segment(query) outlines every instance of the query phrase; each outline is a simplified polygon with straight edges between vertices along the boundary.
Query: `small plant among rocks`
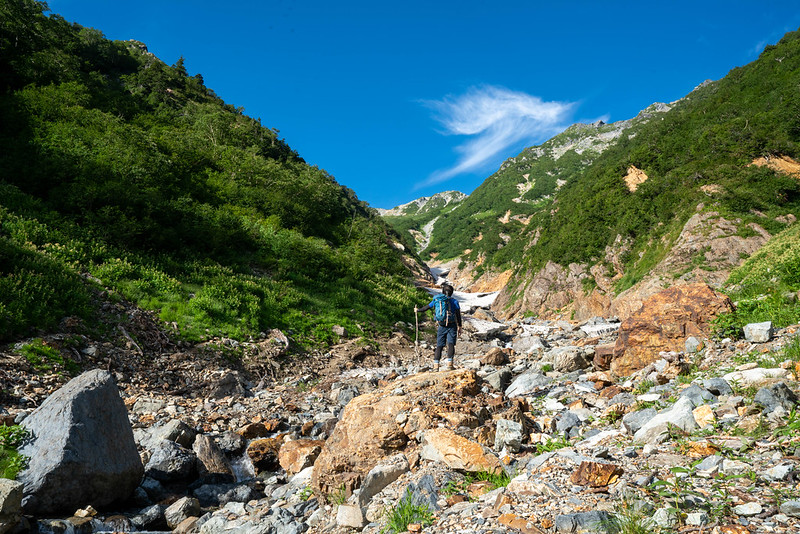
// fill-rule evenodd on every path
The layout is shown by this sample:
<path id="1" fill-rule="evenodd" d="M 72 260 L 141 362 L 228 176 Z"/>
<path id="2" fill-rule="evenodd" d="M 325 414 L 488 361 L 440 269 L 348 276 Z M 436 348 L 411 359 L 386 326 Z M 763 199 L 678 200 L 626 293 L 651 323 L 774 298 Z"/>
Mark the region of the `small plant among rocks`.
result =
<path id="1" fill-rule="evenodd" d="M 397 534 L 408 531 L 410 524 L 418 524 L 423 528 L 426 526 L 432 525 L 435 519 L 427 504 L 414 504 L 411 491 L 407 490 L 406 495 L 394 506 L 384 513 L 387 521 L 385 526 L 381 531 L 382 534 L 389 533 Z"/>
<path id="2" fill-rule="evenodd" d="M 0 428 L 0 478 L 4 478 L 14 480 L 20 471 L 24 470 L 27 466 L 29 459 L 17 451 L 18 447 L 29 435 L 28 431 L 22 427 L 17 425 L 7 426 L 3 424 Z"/>

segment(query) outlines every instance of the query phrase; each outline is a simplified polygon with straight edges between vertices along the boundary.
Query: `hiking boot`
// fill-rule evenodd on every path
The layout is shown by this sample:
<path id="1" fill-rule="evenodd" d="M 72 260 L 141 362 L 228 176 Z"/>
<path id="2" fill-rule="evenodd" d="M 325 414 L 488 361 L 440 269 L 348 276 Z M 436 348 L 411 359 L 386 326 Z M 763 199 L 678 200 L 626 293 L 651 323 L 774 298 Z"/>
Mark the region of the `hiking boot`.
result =
<path id="1" fill-rule="evenodd" d="M 452 370 L 454 369 L 452 360 L 445 360 L 443 367 L 443 370 L 448 371 Z"/>
<path id="2" fill-rule="evenodd" d="M 433 362 L 432 371 L 434 372 L 438 372 L 439 370 L 439 361 L 435 361 Z"/>

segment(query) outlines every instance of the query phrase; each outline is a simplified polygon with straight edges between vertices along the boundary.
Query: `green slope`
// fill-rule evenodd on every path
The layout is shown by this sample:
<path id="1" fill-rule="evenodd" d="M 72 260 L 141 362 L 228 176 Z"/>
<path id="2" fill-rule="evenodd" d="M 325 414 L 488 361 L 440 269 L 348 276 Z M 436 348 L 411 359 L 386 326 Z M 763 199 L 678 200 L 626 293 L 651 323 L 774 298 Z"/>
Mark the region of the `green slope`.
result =
<path id="1" fill-rule="evenodd" d="M 274 327 L 289 330 L 297 340 L 312 343 L 334 340 L 330 327 L 338 323 L 353 333 L 379 330 L 408 315 L 415 295 L 401 258 L 390 243 L 399 238 L 373 211 L 321 169 L 308 165 L 272 130 L 219 99 L 198 76 L 188 76 L 181 60 L 169 67 L 148 52 L 140 42 L 110 42 L 98 31 L 67 23 L 58 15 L 45 16 L 46 4 L 30 0 L 0 3 L 0 151 L 0 339 L 21 335 L 35 328 L 49 328 L 67 314 L 92 319 L 92 291 L 102 286 L 159 313 L 165 322 L 174 322 L 185 339 L 202 339 L 216 335 L 244 338 Z"/>
<path id="2" fill-rule="evenodd" d="M 528 149 L 506 163 L 457 208 L 437 222 L 428 252 L 448 258 L 461 256 L 467 248 L 472 250 L 463 259 L 484 258 L 483 268 L 515 268 L 518 273 L 535 272 L 549 260 L 564 265 L 575 262 L 587 264 L 602 263 L 605 249 L 620 236 L 632 245 L 623 260 L 627 277 L 618 284 L 617 291 L 630 287 L 654 265 L 667 250 L 650 246 L 665 236 L 669 242 L 699 204 L 747 222 L 756 221 L 773 234 L 786 226 L 774 217 L 797 212 L 800 207 L 800 184 L 796 178 L 749 164 L 758 157 L 780 155 L 800 157 L 800 94 L 795 90 L 800 82 L 800 35 L 792 31 L 775 46 L 767 47 L 756 62 L 732 70 L 724 79 L 701 86 L 669 108 L 652 108 L 625 124 L 618 138 L 604 146 L 592 144 L 611 128 L 618 128 L 620 124 L 574 126 L 541 146 Z M 623 179 L 631 165 L 645 172 L 649 179 L 634 192 L 628 189 Z M 708 195 L 701 187 L 715 185 L 720 194 Z"/>

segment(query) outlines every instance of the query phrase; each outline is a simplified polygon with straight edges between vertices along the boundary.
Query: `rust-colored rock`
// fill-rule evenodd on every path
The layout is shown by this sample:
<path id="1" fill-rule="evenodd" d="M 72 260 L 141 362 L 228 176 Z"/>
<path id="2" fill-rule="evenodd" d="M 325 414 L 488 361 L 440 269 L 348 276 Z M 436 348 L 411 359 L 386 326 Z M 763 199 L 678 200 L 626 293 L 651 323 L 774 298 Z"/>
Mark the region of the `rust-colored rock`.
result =
<path id="1" fill-rule="evenodd" d="M 732 310 L 732 303 L 728 297 L 717 293 L 705 283 L 673 286 L 656 294 L 645 301 L 637 312 L 622 323 L 619 336 L 615 346 L 611 369 L 616 375 L 627 376 L 657 360 L 661 351 L 684 351 L 686 337 L 707 337 L 710 321 L 720 313 Z"/>
<path id="2" fill-rule="evenodd" d="M 485 365 L 497 366 L 501 366 L 507 364 L 509 360 L 508 354 L 502 349 L 498 347 L 493 347 L 480 359 L 481 363 Z"/>
<path id="3" fill-rule="evenodd" d="M 250 443 L 246 451 L 252 462 L 257 473 L 267 471 L 276 471 L 279 467 L 278 454 L 281 444 L 279 438 L 261 438 Z"/>
<path id="4" fill-rule="evenodd" d="M 570 481 L 575 485 L 595 487 L 605 487 L 617 481 L 620 475 L 624 472 L 622 468 L 614 464 L 606 464 L 587 461 L 583 461 L 575 471 L 571 474 Z"/>
<path id="5" fill-rule="evenodd" d="M 606 371 L 610 369 L 612 359 L 615 346 L 615 344 L 596 345 L 595 352 L 593 359 L 593 367 L 598 371 Z"/>
<path id="6" fill-rule="evenodd" d="M 497 521 L 501 524 L 505 526 L 519 531 L 523 534 L 540 534 L 542 531 L 535 527 L 532 522 L 524 518 L 511 513 L 507 513 L 499 516 Z"/>
<path id="7" fill-rule="evenodd" d="M 278 459 L 281 466 L 289 475 L 295 474 L 312 465 L 321 451 L 325 441 L 317 440 L 300 439 L 286 442 L 282 445 L 278 453 Z"/>
<path id="8" fill-rule="evenodd" d="M 316 461 L 311 485 L 317 494 L 328 495 L 340 489 L 343 483 L 348 494 L 360 486 L 364 476 L 382 459 L 404 449 L 409 441 L 409 435 L 424 430 L 438 420 L 433 416 L 450 411 L 480 393 L 480 380 L 474 371 L 462 369 L 445 373 L 420 373 L 394 382 L 374 392 L 359 396 L 349 402 Z M 406 393 L 402 395 L 392 394 L 399 389 Z M 420 411 L 411 411 L 415 407 L 422 407 Z M 404 418 L 397 419 L 402 412 Z"/>
<path id="9" fill-rule="evenodd" d="M 248 424 L 241 428 L 236 432 L 246 439 L 253 439 L 265 437 L 269 434 L 269 432 L 263 422 L 257 422 Z"/>

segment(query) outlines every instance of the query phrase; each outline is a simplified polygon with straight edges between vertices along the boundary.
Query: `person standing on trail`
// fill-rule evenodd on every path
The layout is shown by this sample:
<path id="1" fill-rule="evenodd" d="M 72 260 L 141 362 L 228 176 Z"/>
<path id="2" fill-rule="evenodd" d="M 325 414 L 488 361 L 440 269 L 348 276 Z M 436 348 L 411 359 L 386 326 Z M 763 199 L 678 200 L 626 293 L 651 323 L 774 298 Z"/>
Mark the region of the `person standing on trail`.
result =
<path id="1" fill-rule="evenodd" d="M 444 283 L 442 287 L 442 294 L 436 295 L 429 304 L 421 308 L 414 307 L 415 312 L 424 312 L 430 309 L 434 309 L 434 319 L 438 322 L 437 339 L 437 345 L 434 353 L 433 370 L 438 372 L 442 349 L 447 346 L 447 355 L 444 363 L 443 370 L 452 370 L 456 339 L 460 333 L 462 325 L 462 320 L 460 306 L 457 300 L 452 297 L 454 289 L 451 285 Z"/>

